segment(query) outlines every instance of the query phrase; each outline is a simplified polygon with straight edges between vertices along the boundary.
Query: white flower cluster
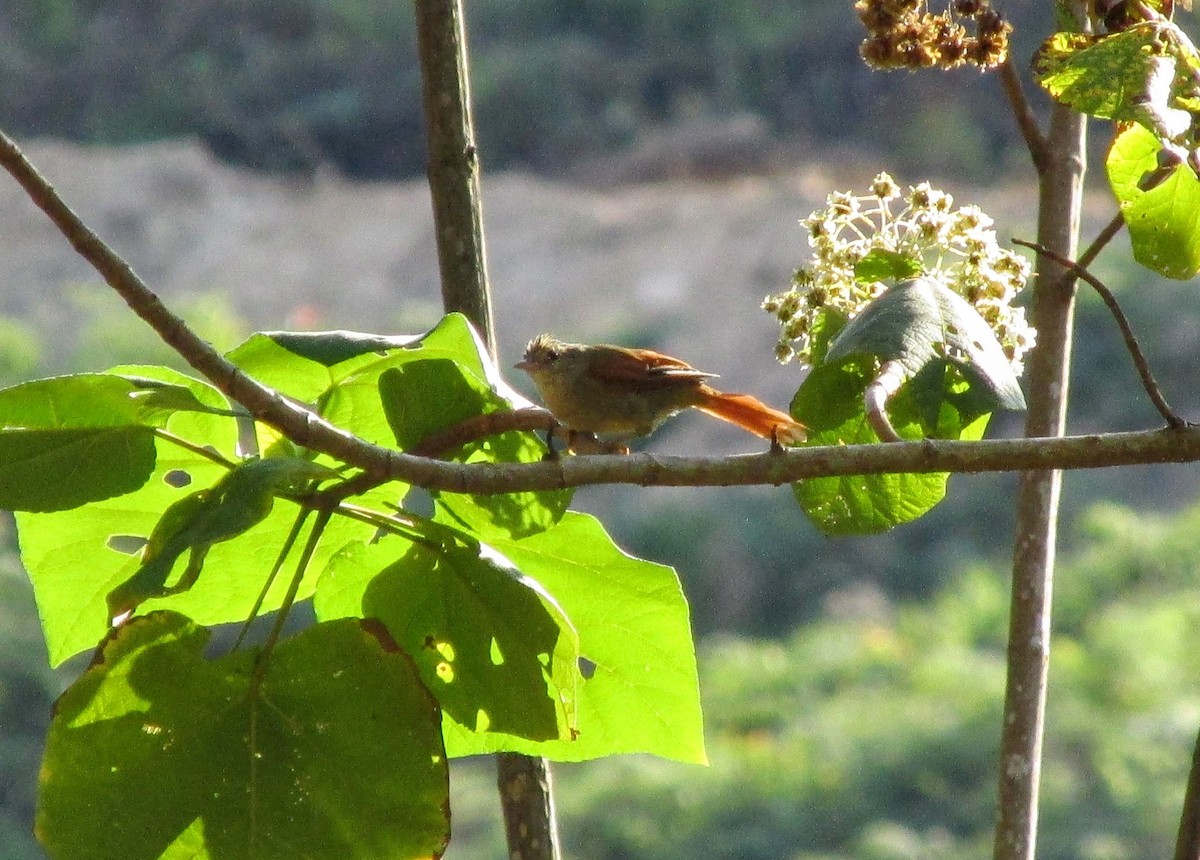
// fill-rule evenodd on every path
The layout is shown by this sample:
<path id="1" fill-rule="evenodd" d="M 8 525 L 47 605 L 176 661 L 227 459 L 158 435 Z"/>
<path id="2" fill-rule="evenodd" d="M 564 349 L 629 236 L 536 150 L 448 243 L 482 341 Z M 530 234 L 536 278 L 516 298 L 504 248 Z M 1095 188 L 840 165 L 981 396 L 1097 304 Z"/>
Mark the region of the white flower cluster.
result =
<path id="1" fill-rule="evenodd" d="M 1010 304 L 1029 278 L 1030 266 L 1026 259 L 998 246 L 992 219 L 975 205 L 954 209 L 952 196 L 924 182 L 910 188 L 906 197 L 890 175 L 881 172 L 873 181 L 869 195 L 860 197 L 841 191 L 829 195 L 826 207 L 803 220 L 814 252 L 810 264 L 796 269 L 791 290 L 765 298 L 762 308 L 776 316 L 782 326 L 776 357 L 784 363 L 793 359 L 809 364 L 812 330 L 822 310 L 829 309 L 851 318 L 888 287 L 879 281 L 863 282 L 856 275 L 856 268 L 870 252 L 882 252 L 910 261 L 923 277 L 933 279 L 967 298 L 991 326 L 1018 376 L 1023 371 L 1023 356 L 1034 344 L 1035 332 L 1025 320 L 1024 309 Z"/>

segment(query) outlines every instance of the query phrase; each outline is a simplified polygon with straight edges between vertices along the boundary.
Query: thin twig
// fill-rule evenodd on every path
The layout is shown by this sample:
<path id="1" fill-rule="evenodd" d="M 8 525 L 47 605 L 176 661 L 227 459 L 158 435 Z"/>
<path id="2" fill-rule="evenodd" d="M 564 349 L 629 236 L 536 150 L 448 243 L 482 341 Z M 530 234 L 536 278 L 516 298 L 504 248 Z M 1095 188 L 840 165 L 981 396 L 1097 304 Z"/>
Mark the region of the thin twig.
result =
<path id="1" fill-rule="evenodd" d="M 475 416 L 427 437 L 407 451 L 412 455 L 424 457 L 439 457 L 466 444 L 510 431 L 537 431 L 552 432 L 559 426 L 550 411 L 535 407 L 508 411 L 499 411 Z"/>
<path id="2" fill-rule="evenodd" d="M 1019 130 L 1024 140 L 1036 170 L 1041 173 L 1047 161 L 1046 147 L 1047 141 L 1027 100 L 1019 74 L 1012 60 L 1008 58 L 998 67 L 997 72 L 1004 92 L 1008 100 Z"/>
<path id="3" fill-rule="evenodd" d="M 1168 427 L 1177 428 L 1187 426 L 1188 422 L 1170 407 L 1161 390 L 1128 320 L 1115 296 L 1110 289 L 1078 263 L 1035 243 L 1014 239 L 1014 243 L 1030 248 L 1064 266 L 1071 277 L 1081 279 L 1092 287 L 1114 316 L 1145 391 L 1159 413 L 1166 420 Z"/>
<path id="4" fill-rule="evenodd" d="M 1085 269 L 1093 262 L 1112 239 L 1118 234 L 1125 224 L 1125 219 L 1119 210 L 1100 232 L 1084 252 L 1080 254 L 1076 262 L 1079 267 Z M 1071 277 L 1070 272 L 1064 277 Z"/>
<path id="5" fill-rule="evenodd" d="M 1186 786 L 1173 860 L 1200 860 L 1200 735 L 1198 735 L 1195 745 L 1190 769 Z"/>

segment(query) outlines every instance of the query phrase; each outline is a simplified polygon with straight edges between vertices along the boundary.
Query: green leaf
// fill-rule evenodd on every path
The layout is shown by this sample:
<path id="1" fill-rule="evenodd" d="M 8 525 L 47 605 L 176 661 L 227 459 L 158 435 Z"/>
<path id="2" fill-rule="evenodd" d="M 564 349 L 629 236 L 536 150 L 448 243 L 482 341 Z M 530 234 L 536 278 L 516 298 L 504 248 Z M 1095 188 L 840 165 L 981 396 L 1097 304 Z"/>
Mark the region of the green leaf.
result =
<path id="1" fill-rule="evenodd" d="M 1163 52 L 1162 26 L 1154 22 L 1144 22 L 1121 32 L 1099 36 L 1079 33 L 1056 33 L 1042 45 L 1034 59 L 1034 77 L 1055 99 L 1089 115 L 1116 120 L 1136 121 L 1141 117 L 1137 104 L 1144 99 L 1147 89 L 1148 61 Z"/>
<path id="2" fill-rule="evenodd" d="M 196 412 L 235 418 L 236 414 L 227 398 L 208 382 L 187 375 L 167 367 L 150 365 L 123 365 L 108 369 L 103 375 L 119 378 L 134 386 L 131 395 L 143 419 L 162 427 L 174 430 L 177 421 L 187 426 L 188 413 Z M 236 434 L 236 425 L 230 421 L 220 425 Z M 184 431 L 180 435 L 189 436 L 190 431 Z"/>
<path id="3" fill-rule="evenodd" d="M 473 417 L 512 408 L 512 403 L 454 360 L 430 358 L 387 369 L 379 376 L 379 388 L 388 420 L 401 450 L 406 450 L 433 434 Z M 484 536 L 522 536 L 550 527 L 563 515 L 572 495 L 569 489 L 501 494 L 472 495 L 439 491 L 432 493 L 439 512 L 437 519 Z M 467 462 L 539 462 L 548 454 L 544 443 L 532 432 L 506 432 L 463 446 L 449 458 Z"/>
<path id="4" fill-rule="evenodd" d="M 374 354 L 383 354 L 395 349 L 408 347 L 420 340 L 422 336 L 387 336 L 347 331 L 303 332 L 277 332 L 262 333 L 269 339 L 294 355 L 330 368 L 353 359 Z"/>
<path id="5" fill-rule="evenodd" d="M 390 535 L 373 544 L 351 544 L 337 554 L 320 579 L 314 604 L 319 618 L 366 617 L 381 619 L 395 640 L 413 657 L 425 683 L 438 699 L 445 714 L 477 730 L 492 729 L 538 739 L 569 737 L 575 724 L 578 644 L 572 626 L 554 600 L 537 584 L 493 551 L 438 526 L 429 525 L 431 539 L 414 542 Z"/>
<path id="6" fill-rule="evenodd" d="M 155 435 L 150 428 L 133 426 L 86 429 L 40 430 L 0 429 L 0 510 L 43 512 L 71 509 L 87 503 L 129 493 L 144 485 L 155 468 Z"/>
<path id="7" fill-rule="evenodd" d="M 139 408 L 140 414 L 160 426 L 176 412 L 194 411 L 236 417 L 237 413 L 225 406 L 211 406 L 201 401 L 194 389 L 186 385 L 167 382 L 161 380 L 133 375 L 120 375 L 137 389 L 132 395 Z"/>
<path id="8" fill-rule="evenodd" d="M 878 533 L 922 516 L 944 497 L 948 473 L 843 476 L 809 479 L 792 485 L 796 499 L 811 521 L 826 534 L 838 535 Z M 912 439 L 925 437 L 979 439 L 986 428 L 988 417 L 978 395 L 978 386 L 969 386 L 956 366 L 941 361 L 930 363 L 901 389 L 888 406 L 893 427 L 901 437 Z M 791 405 L 792 414 L 809 428 L 809 444 L 820 445 L 872 444 L 881 441 L 865 419 L 862 395 L 875 372 L 875 362 L 866 357 L 851 355 L 838 362 L 816 366 L 801 386 Z"/>
<path id="9" fill-rule="evenodd" d="M 227 412 L 227 401 L 211 388 L 213 396 L 202 401 L 196 391 L 170 378 L 125 377 L 109 373 L 73 375 L 32 381 L 0 391 L 0 508 L 40 512 L 57 511 L 131 492 L 144 484 L 155 467 L 156 446 L 152 427 L 168 427 L 177 411 Z M 139 368 L 149 373 L 168 373 L 165 368 Z"/>
<path id="10" fill-rule="evenodd" d="M 872 250 L 856 264 L 854 271 L 856 281 L 867 283 L 900 280 L 914 277 L 924 271 L 920 261 L 899 253 L 880 248 Z"/>
<path id="11" fill-rule="evenodd" d="M 214 661 L 203 658 L 208 633 L 175 613 L 161 612 L 131 621 L 106 642 L 96 661 L 59 699 L 47 741 L 41 777 L 37 832 L 50 857 L 65 860 L 243 858 L 291 860 L 295 857 L 374 860 L 440 857 L 448 838 L 447 773 L 436 705 L 417 678 L 410 661 L 364 627 L 348 621 L 319 625 L 280 643 L 269 659 L 260 687 L 252 683 L 256 654 L 242 651 Z"/>
<path id="12" fill-rule="evenodd" d="M 314 403 L 331 384 L 334 376 L 326 365 L 288 349 L 276 340 L 282 333 L 260 333 L 252 335 L 245 341 L 227 353 L 225 357 L 254 379 L 271 388 L 304 403 Z"/>
<path id="13" fill-rule="evenodd" d="M 1161 144 L 1154 134 L 1140 126 L 1134 125 L 1118 134 L 1108 154 L 1106 167 L 1110 183 L 1129 231 L 1134 257 L 1143 266 L 1173 279 L 1186 280 L 1200 273 L 1200 181 L 1192 170 L 1180 165 L 1162 182 L 1147 190 L 1140 188 L 1145 176 L 1157 169 Z"/>
<path id="14" fill-rule="evenodd" d="M 142 424 L 142 415 L 134 396 L 138 389 L 134 382 L 105 374 L 89 373 L 28 381 L 0 391 L 0 427 L 49 430 L 122 427 Z"/>
<path id="15" fill-rule="evenodd" d="M 972 381 L 980 383 L 996 408 L 1020 410 L 1025 408 L 1024 396 L 1009 361 L 990 326 L 963 297 L 930 279 L 915 278 L 892 287 L 873 301 L 842 329 L 829 348 L 825 361 L 834 363 L 852 354 L 871 355 L 883 361 L 893 360 L 902 363 L 911 379 L 928 365 L 946 359 L 970 370 Z"/>
<path id="16" fill-rule="evenodd" d="M 197 581 L 212 545 L 238 537 L 265 519 L 272 511 L 275 494 L 297 488 L 305 482 L 335 477 L 335 472 L 298 457 L 247 461 L 231 470 L 212 487 L 191 493 L 168 507 L 152 531 L 135 572 L 107 595 L 108 617 L 115 619 L 135 610 L 145 600 L 170 596 L 189 590 Z M 166 582 L 183 553 L 189 554 L 187 566 L 175 584 L 168 587 Z"/>
<path id="17" fill-rule="evenodd" d="M 196 453 L 159 438 L 157 464 L 149 480 L 135 492 L 53 514 L 18 513 L 17 519 L 22 561 L 33 583 L 51 664 L 55 666 L 74 654 L 94 646 L 107 631 L 110 617 L 105 597 L 133 574 L 139 554 L 167 509 L 186 496 L 217 483 L 229 470 Z M 205 575 L 187 592 L 149 601 L 143 608 L 170 608 L 186 614 L 204 625 L 245 621 L 278 552 L 294 523 L 300 509 L 293 502 L 278 500 L 269 516 L 239 537 L 213 546 L 205 557 Z M 310 570 L 301 585 L 298 600 L 311 596 L 319 570 L 337 549 L 349 540 L 370 538 L 374 527 L 336 516 L 327 525 Z M 189 432 L 189 438 L 207 439 L 225 455 L 232 457 L 235 440 L 228 431 L 235 422 L 215 416 L 183 412 L 172 417 L 172 428 Z M 268 593 L 263 612 L 279 607 L 291 575 L 278 577 Z M 301 549 L 297 545 L 288 556 L 288 565 L 297 563 Z"/>
<path id="18" fill-rule="evenodd" d="M 508 387 L 486 355 L 477 337 L 462 315 L 450 313 L 433 330 L 419 337 L 388 337 L 347 332 L 304 333 L 258 333 L 228 354 L 231 360 L 250 375 L 289 396 L 307 404 L 328 421 L 375 445 L 391 446 L 395 439 L 380 398 L 379 379 L 384 372 L 413 362 L 434 358 L 453 360 L 480 379 L 484 379 L 511 404 L 525 401 Z M 271 450 L 277 439 L 273 432 L 259 427 L 260 450 Z M 390 488 L 394 499 L 402 498 L 407 489 L 392 482 Z M 334 467 L 332 459 L 319 455 L 316 461 Z"/>
<path id="19" fill-rule="evenodd" d="M 613 754 L 642 752 L 684 762 L 706 763 L 695 653 L 690 630 L 688 606 L 673 569 L 629 556 L 613 543 L 598 519 L 569 511 L 553 529 L 518 540 L 496 540 L 493 545 L 526 574 L 538 580 L 559 602 L 577 629 L 584 671 L 578 694 L 578 733 L 574 740 L 554 740 L 538 743 L 496 733 L 472 733 L 448 718 L 444 722 L 447 746 L 453 757 L 509 749 L 563 761 L 579 761 Z"/>

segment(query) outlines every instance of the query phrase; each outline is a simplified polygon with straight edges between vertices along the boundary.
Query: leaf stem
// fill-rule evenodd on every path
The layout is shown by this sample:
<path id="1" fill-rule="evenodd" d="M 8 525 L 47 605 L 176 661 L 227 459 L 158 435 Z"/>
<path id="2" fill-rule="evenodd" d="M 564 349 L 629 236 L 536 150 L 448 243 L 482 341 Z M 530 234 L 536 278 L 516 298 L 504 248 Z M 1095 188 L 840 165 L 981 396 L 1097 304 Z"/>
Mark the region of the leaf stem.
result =
<path id="1" fill-rule="evenodd" d="M 281 634 L 300 587 L 325 528 L 331 516 L 331 511 L 322 509 L 318 511 L 317 516 L 297 563 L 296 571 L 284 596 L 272 627 L 257 655 L 251 687 L 252 694 L 256 695 L 264 677 L 269 658 Z"/>
<path id="2" fill-rule="evenodd" d="M 199 456 L 209 460 L 228 469 L 232 469 L 237 466 L 237 462 L 229 459 L 209 446 L 202 446 L 160 428 L 155 428 L 154 432 L 157 437 Z"/>
<path id="3" fill-rule="evenodd" d="M 268 593 L 301 531 L 304 523 L 313 509 L 301 506 L 295 519 L 284 541 L 272 567 L 248 615 L 239 632 L 231 650 L 237 650 L 243 643 L 253 622 L 257 617 Z"/>
<path id="4" fill-rule="evenodd" d="M 1186 427 L 1189 423 L 1168 404 L 1133 331 L 1130 323 L 1114 294 L 1106 285 L 1085 269 L 1082 263 L 1075 262 L 1037 243 L 1014 239 L 1015 243 L 1032 249 L 1065 267 L 1069 276 L 1083 280 L 1093 288 L 1114 317 L 1143 387 L 1152 403 L 1170 428 Z"/>

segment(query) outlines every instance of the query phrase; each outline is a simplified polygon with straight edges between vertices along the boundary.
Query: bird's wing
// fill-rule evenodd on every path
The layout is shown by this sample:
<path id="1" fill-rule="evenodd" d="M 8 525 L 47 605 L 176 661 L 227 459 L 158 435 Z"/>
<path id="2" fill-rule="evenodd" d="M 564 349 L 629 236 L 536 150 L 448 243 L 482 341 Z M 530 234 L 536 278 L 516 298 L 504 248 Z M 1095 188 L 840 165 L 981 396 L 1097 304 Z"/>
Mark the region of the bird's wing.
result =
<path id="1" fill-rule="evenodd" d="M 700 380 L 714 378 L 716 374 L 701 371 L 682 361 L 651 350 L 641 349 L 624 349 L 606 354 L 603 362 L 594 367 L 597 374 L 608 380 L 616 382 L 646 382 L 687 379 L 695 379 Z"/>

